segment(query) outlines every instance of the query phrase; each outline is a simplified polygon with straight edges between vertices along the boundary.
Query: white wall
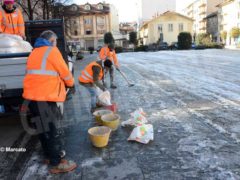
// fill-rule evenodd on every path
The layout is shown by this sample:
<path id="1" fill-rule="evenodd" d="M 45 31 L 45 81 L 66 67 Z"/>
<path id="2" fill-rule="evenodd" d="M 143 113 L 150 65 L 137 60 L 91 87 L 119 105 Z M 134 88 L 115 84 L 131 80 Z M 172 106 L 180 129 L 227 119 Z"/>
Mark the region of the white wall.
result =
<path id="1" fill-rule="evenodd" d="M 110 4 L 110 16 L 111 30 L 109 30 L 113 33 L 111 34 L 119 34 L 119 18 L 118 11 L 114 5 Z"/>

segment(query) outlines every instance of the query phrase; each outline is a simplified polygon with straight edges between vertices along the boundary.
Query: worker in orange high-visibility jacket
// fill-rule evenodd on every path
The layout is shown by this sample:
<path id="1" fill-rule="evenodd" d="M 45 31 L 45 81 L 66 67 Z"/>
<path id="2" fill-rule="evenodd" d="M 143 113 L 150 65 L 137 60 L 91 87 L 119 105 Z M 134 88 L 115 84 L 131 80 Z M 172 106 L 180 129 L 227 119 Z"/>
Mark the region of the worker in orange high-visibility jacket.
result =
<path id="1" fill-rule="evenodd" d="M 14 0 L 4 0 L 3 3 L 2 7 L 0 7 L 0 33 L 13 34 L 21 36 L 24 40 L 26 38 L 25 35 L 25 29 L 24 20 L 21 12 L 14 4 Z"/>
<path id="2" fill-rule="evenodd" d="M 107 59 L 110 59 L 112 62 L 114 66 L 112 66 L 113 67 L 109 70 L 110 78 L 110 87 L 114 89 L 118 88 L 117 87 L 114 83 L 114 67 L 115 67 L 118 71 L 120 66 L 117 58 L 116 53 L 114 49 L 114 45 L 112 44 L 106 44 L 100 49 L 99 54 L 99 58 L 104 61 Z"/>
<path id="3" fill-rule="evenodd" d="M 61 159 L 64 157 L 65 152 L 62 148 L 62 142 L 61 144 L 60 134 L 54 122 L 61 120 L 61 116 L 60 111 L 57 105 L 57 102 L 64 102 L 66 98 L 66 87 L 74 87 L 74 81 L 73 77 L 66 64 L 60 52 L 56 46 L 57 41 L 57 37 L 55 33 L 51 31 L 44 31 L 36 41 L 34 45 L 34 49 L 29 56 L 27 61 L 26 74 L 23 83 L 23 95 L 24 99 L 32 101 L 29 108 L 33 115 L 40 118 L 36 119 L 40 122 L 37 124 L 47 124 L 49 127 L 49 129 L 44 128 L 45 131 L 40 133 L 39 136 L 46 159 L 49 159 L 50 165 L 54 166 L 50 170 L 51 173 L 56 173 L 67 172 L 72 170 L 76 168 L 76 164 L 74 162 Z M 51 122 L 48 121 L 50 116 Z"/>
<path id="4" fill-rule="evenodd" d="M 89 92 L 91 96 L 91 111 L 92 113 L 95 109 L 97 105 L 96 106 L 97 96 L 96 89 L 97 87 L 104 91 L 107 90 L 102 82 L 104 81 L 104 75 L 112 66 L 112 62 L 108 59 L 104 60 L 106 61 L 95 61 L 87 65 L 83 71 L 82 71 L 80 76 L 79 77 L 79 82 L 82 86 L 86 87 Z"/>

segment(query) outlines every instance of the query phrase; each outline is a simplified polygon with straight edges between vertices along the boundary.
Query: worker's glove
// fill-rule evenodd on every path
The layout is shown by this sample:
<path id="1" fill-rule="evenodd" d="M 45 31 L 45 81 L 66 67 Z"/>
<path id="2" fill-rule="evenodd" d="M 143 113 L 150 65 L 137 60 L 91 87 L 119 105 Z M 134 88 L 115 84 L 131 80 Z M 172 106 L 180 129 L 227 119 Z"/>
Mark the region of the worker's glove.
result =
<path id="1" fill-rule="evenodd" d="M 107 91 L 109 90 L 105 87 L 101 90 L 106 91 Z"/>
<path id="2" fill-rule="evenodd" d="M 107 84 L 108 83 L 104 82 L 103 83 L 104 88 L 107 88 Z"/>
<path id="3" fill-rule="evenodd" d="M 70 93 L 75 94 L 76 90 L 75 85 L 74 86 L 70 88 Z"/>

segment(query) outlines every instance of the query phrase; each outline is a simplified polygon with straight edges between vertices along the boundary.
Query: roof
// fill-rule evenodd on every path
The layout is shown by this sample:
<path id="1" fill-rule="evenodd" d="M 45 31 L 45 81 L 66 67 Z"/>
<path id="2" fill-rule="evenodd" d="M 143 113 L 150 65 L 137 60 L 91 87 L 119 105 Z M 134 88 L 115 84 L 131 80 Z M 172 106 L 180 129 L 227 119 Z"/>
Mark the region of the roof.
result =
<path id="1" fill-rule="evenodd" d="M 170 14 L 178 16 L 180 16 L 191 21 L 195 21 L 193 19 L 179 13 L 171 11 L 167 11 L 154 18 L 149 21 L 144 23 L 141 28 L 142 28 L 155 20 L 162 17 Z"/>
<path id="2" fill-rule="evenodd" d="M 72 4 L 67 6 L 63 6 L 59 4 L 55 5 L 56 9 L 58 7 L 63 7 L 64 11 L 64 13 L 66 13 L 72 15 L 90 14 L 99 13 L 109 13 L 110 11 L 110 5 L 105 3 L 91 4 L 87 3 L 83 5 Z M 90 6 L 90 10 L 86 10 L 85 7 L 87 5 L 88 5 Z M 98 9 L 98 5 L 102 5 L 103 7 L 103 9 Z M 76 7 L 74 11 L 73 7 Z"/>
<path id="3" fill-rule="evenodd" d="M 235 1 L 233 0 L 224 0 L 224 1 L 216 6 L 217 7 L 221 7 L 229 4 Z"/>

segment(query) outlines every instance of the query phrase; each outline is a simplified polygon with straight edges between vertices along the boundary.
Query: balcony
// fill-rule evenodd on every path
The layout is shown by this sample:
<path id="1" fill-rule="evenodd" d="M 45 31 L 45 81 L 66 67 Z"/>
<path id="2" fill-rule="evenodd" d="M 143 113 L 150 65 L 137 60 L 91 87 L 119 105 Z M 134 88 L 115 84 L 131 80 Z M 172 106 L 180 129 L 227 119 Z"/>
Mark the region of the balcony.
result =
<path id="1" fill-rule="evenodd" d="M 193 12 L 193 9 L 189 9 L 188 12 L 188 14 Z"/>
<path id="2" fill-rule="evenodd" d="M 199 15 L 206 15 L 206 11 L 201 11 L 200 13 L 199 11 Z"/>
<path id="3" fill-rule="evenodd" d="M 105 34 L 106 32 L 106 30 L 97 30 L 97 34 Z"/>
<path id="4" fill-rule="evenodd" d="M 206 7 L 206 3 L 203 3 L 199 5 L 199 8 Z"/>

